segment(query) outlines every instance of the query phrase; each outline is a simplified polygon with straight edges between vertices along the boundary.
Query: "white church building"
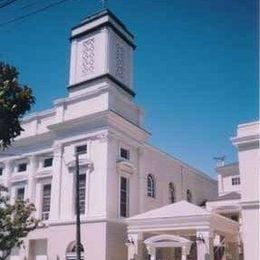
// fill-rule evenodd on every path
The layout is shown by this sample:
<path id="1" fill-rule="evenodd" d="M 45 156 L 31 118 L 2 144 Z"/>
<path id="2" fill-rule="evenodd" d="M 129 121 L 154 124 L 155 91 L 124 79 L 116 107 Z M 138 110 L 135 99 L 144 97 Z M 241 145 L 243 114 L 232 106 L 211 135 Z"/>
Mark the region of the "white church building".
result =
<path id="1" fill-rule="evenodd" d="M 119 19 L 106 9 L 88 17 L 72 29 L 69 84 L 67 97 L 55 101 L 51 109 L 29 115 L 23 120 L 22 125 L 25 131 L 16 140 L 11 148 L 0 155 L 0 183 L 9 188 L 11 200 L 28 199 L 37 207 L 36 217 L 42 220 L 43 225 L 31 232 L 25 240 L 24 247 L 13 250 L 9 260 L 75 260 L 76 219 L 75 212 L 75 153 L 80 152 L 80 201 L 82 248 L 82 259 L 87 260 L 205 260 L 260 260 L 260 236 L 259 227 L 260 215 L 259 134 L 259 122 L 240 125 L 232 142 L 237 147 L 239 163 L 224 165 L 217 168 L 218 180 L 213 179 L 202 172 L 149 144 L 149 133 L 143 127 L 142 120 L 143 112 L 134 102 L 133 71 L 132 64 L 135 45 L 133 36 Z"/>

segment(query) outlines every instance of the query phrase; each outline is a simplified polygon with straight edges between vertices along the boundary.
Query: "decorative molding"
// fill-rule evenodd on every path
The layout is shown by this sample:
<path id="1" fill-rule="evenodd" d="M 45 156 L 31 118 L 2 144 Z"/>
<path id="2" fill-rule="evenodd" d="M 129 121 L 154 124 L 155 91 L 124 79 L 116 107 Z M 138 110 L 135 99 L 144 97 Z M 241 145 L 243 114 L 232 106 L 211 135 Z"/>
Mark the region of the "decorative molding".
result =
<path id="1" fill-rule="evenodd" d="M 79 167 L 84 167 L 85 169 L 90 171 L 91 173 L 94 169 L 94 165 L 93 162 L 87 159 L 79 159 Z M 67 167 L 73 169 L 77 166 L 76 165 L 75 159 L 72 160 L 66 163 Z"/>
<path id="2" fill-rule="evenodd" d="M 78 87 L 79 87 L 85 84 L 89 83 L 89 84 L 96 81 L 101 80 L 108 79 L 110 80 L 125 91 L 133 97 L 135 97 L 135 92 L 123 83 L 110 74 L 108 73 L 89 79 L 85 80 L 86 81 L 81 81 L 81 82 L 70 85 L 66 88 L 69 90 Z"/>
<path id="3" fill-rule="evenodd" d="M 35 175 L 36 178 L 41 177 L 48 176 L 46 175 L 51 176 L 52 176 L 52 170 L 50 169 L 42 169 L 38 171 L 37 171 Z"/>
<path id="4" fill-rule="evenodd" d="M 82 61 L 81 66 L 81 70 L 82 76 L 88 75 L 93 73 L 95 69 L 95 58 L 94 60 L 95 54 L 95 38 L 90 38 L 82 43 L 82 58 L 81 56 Z"/>
<path id="5" fill-rule="evenodd" d="M 102 143 L 107 141 L 108 139 L 108 134 L 107 133 L 104 133 L 96 135 L 93 137 L 94 138 L 90 140 L 98 140 Z"/>
<path id="6" fill-rule="evenodd" d="M 239 137 L 241 136 L 239 136 L 232 138 L 231 139 L 232 143 L 237 147 L 238 147 L 239 151 L 241 151 L 253 149 L 259 149 L 260 141 L 260 134 L 253 134 L 255 135 L 250 135 Z"/>
<path id="7" fill-rule="evenodd" d="M 117 161 L 117 167 L 119 175 L 121 173 L 126 173 L 131 175 L 135 173 L 135 168 L 133 164 L 125 160 L 121 160 Z"/>
<path id="8" fill-rule="evenodd" d="M 242 201 L 241 204 L 242 210 L 247 209 L 260 209 L 260 201 L 258 200 L 254 201 Z"/>
<path id="9" fill-rule="evenodd" d="M 55 143 L 55 145 L 53 147 L 53 155 L 54 157 L 58 157 L 62 156 L 63 152 L 63 143 Z"/>
<path id="10" fill-rule="evenodd" d="M 18 173 L 14 174 L 11 178 L 11 183 L 24 182 L 28 181 L 28 175 L 26 173 L 20 174 L 19 173 L 17 174 Z"/>
<path id="11" fill-rule="evenodd" d="M 39 179 L 52 178 L 53 176 L 51 172 L 42 172 L 40 173 L 39 173 L 36 175 L 35 176 L 36 179 Z"/>

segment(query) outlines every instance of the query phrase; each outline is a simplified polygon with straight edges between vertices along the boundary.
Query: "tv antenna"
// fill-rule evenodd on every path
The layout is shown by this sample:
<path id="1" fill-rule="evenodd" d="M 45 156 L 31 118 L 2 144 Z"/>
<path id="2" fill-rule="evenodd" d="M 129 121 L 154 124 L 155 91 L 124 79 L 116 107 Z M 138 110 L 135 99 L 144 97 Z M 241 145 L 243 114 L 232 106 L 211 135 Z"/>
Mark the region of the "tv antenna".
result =
<path id="1" fill-rule="evenodd" d="M 107 7 L 107 2 L 109 1 L 105 0 L 100 0 L 100 1 L 102 5 L 102 9 L 106 9 Z"/>
<path id="2" fill-rule="evenodd" d="M 214 157 L 213 158 L 216 163 L 216 167 L 219 167 L 224 166 L 226 158 L 226 155 L 223 155 Z"/>

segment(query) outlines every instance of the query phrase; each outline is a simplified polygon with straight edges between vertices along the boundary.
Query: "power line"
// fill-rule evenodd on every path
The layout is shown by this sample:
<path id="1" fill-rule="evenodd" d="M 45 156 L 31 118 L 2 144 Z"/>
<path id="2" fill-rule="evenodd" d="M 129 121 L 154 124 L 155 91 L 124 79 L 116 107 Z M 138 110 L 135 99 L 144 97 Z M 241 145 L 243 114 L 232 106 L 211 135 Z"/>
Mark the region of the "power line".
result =
<path id="1" fill-rule="evenodd" d="M 38 9 L 28 13 L 24 15 L 18 16 L 18 17 L 7 21 L 2 23 L 0 23 L 0 27 L 2 27 L 9 24 L 14 23 L 14 22 L 22 20 L 26 18 L 34 15 L 44 11 L 58 5 L 68 1 L 70 0 L 60 0 L 62 1 L 58 1 L 41 8 Z M 14 1 L 18 1 L 16 0 L 11 0 Z"/>
<path id="2" fill-rule="evenodd" d="M 34 3 L 30 3 L 25 5 L 20 8 L 21 9 L 25 9 L 29 8 L 38 4 L 37 2 L 32 2 Z"/>
<path id="3" fill-rule="evenodd" d="M 1 4 L 0 5 L 0 9 L 1 9 L 8 6 L 17 1 L 18 0 L 10 0 L 5 3 Z"/>

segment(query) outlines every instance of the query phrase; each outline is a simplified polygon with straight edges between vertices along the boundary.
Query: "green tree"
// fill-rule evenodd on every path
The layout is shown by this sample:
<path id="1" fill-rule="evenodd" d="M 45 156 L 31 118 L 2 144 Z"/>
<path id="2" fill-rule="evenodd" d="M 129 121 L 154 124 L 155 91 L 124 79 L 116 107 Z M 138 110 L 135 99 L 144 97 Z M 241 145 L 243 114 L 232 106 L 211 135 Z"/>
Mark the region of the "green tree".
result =
<path id="1" fill-rule="evenodd" d="M 0 62 L 0 149 L 4 149 L 11 145 L 12 140 L 21 134 L 22 129 L 20 120 L 24 114 L 30 110 L 32 105 L 34 104 L 35 98 L 33 97 L 31 88 L 25 85 L 20 85 L 18 82 L 18 77 L 19 73 L 17 72 L 16 68 L 7 64 Z"/>
<path id="2" fill-rule="evenodd" d="M 9 196 L 7 196 L 7 189 L 0 185 L 0 260 L 6 260 L 11 253 L 12 248 L 21 246 L 23 242 L 23 238 L 25 238 L 28 234 L 28 233 L 36 228 L 38 224 L 38 220 L 32 216 L 35 209 L 34 204 L 27 202 L 29 201 L 17 200 L 14 204 L 10 204 Z"/>

